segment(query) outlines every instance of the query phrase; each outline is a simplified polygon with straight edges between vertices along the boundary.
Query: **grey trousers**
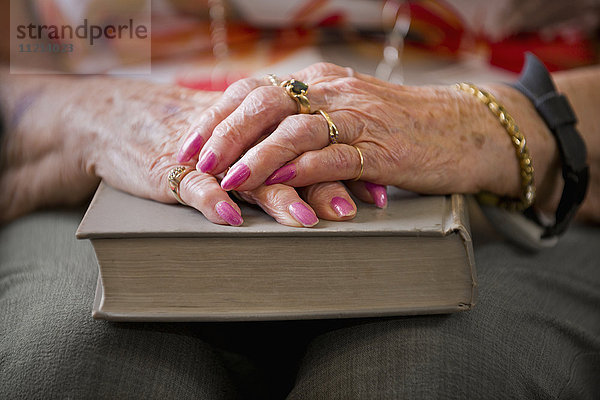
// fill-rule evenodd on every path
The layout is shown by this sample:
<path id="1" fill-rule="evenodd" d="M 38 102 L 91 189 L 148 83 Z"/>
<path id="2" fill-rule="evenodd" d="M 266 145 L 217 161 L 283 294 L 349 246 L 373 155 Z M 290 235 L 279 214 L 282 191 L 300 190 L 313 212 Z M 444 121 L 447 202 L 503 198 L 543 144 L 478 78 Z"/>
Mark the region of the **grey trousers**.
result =
<path id="1" fill-rule="evenodd" d="M 600 228 L 580 227 L 571 229 L 556 248 L 530 255 L 500 241 L 475 246 L 480 288 L 480 302 L 472 311 L 453 315 L 378 319 L 237 323 L 114 323 L 94 320 L 89 316 L 98 272 L 91 244 L 73 238 L 82 213 L 74 211 L 57 211 L 32 214 L 0 229 L 0 399 L 109 398 L 172 399 L 286 398 L 293 399 L 479 399 L 511 398 L 534 399 L 600 399 Z"/>

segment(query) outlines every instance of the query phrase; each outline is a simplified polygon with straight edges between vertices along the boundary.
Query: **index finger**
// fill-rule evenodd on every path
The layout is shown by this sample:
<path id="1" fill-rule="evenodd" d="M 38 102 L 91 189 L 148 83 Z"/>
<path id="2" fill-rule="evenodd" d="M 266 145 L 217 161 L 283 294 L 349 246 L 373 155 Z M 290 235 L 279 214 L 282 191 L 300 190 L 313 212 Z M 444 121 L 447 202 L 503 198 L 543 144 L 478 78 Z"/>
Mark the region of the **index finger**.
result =
<path id="1" fill-rule="evenodd" d="M 274 125 L 278 124 L 286 117 L 296 112 L 297 106 L 284 89 L 278 86 L 265 86 L 254 89 L 231 114 L 216 126 L 210 138 L 200 153 L 197 169 L 201 172 L 217 174 L 222 172 L 234 162 L 246 149 L 250 147 Z"/>
<path id="2" fill-rule="evenodd" d="M 216 103 L 204 111 L 195 129 L 187 137 L 177 153 L 177 161 L 181 163 L 186 163 L 196 156 L 204 144 L 210 137 L 215 127 L 234 111 L 238 107 L 251 91 L 257 88 L 268 84 L 266 80 L 261 78 L 246 78 L 237 81 L 228 87 Z"/>
<path id="3" fill-rule="evenodd" d="M 243 154 L 245 150 L 253 146 L 259 137 L 269 134 L 268 130 L 277 125 L 287 117 L 299 112 L 299 103 L 283 87 L 274 85 L 259 87 L 252 91 L 235 110 L 216 127 L 200 153 L 197 169 L 202 172 L 217 174 L 222 172 Z M 327 100 L 331 95 L 331 88 L 327 88 L 327 82 L 331 83 L 337 79 L 358 75 L 351 69 L 325 63 L 318 63 L 306 68 L 293 76 L 309 85 L 305 96 L 309 98 L 311 110 L 317 110 L 325 107 Z M 360 74 L 360 79 L 365 78 Z"/>

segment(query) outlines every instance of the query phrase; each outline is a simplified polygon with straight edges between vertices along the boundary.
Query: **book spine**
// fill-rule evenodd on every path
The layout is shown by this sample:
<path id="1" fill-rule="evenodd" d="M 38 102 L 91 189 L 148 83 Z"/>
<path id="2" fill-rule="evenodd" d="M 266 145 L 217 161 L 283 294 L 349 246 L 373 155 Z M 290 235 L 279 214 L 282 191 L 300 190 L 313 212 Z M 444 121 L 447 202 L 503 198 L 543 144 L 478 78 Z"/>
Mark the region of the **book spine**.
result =
<path id="1" fill-rule="evenodd" d="M 460 194 L 452 194 L 447 202 L 448 208 L 443 226 L 444 235 L 452 233 L 458 233 L 462 239 L 466 251 L 470 269 L 472 285 L 470 304 L 464 304 L 463 307 L 469 309 L 475 305 L 478 293 L 474 254 L 472 243 L 472 238 L 470 228 L 468 210 L 466 199 L 464 195 Z"/>
<path id="2" fill-rule="evenodd" d="M 445 199 L 447 208 L 443 223 L 443 234 L 445 235 L 456 232 L 460 234 L 465 241 L 471 241 L 471 234 L 469 226 L 469 222 L 468 211 L 465 196 L 461 194 L 454 194 Z"/>

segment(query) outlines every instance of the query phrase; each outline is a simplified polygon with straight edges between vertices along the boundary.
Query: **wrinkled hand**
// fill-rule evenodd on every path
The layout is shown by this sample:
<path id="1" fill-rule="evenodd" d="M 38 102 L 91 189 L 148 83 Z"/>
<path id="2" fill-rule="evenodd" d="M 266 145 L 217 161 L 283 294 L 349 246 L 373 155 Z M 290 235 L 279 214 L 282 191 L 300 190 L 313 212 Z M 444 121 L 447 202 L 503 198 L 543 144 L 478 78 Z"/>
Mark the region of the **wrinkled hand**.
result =
<path id="1" fill-rule="evenodd" d="M 354 179 L 360 173 L 360 158 L 355 146 L 364 154 L 364 170 L 361 180 L 384 185 L 394 185 L 420 193 L 474 193 L 482 190 L 518 197 L 520 190 L 519 168 L 510 139 L 495 117 L 474 96 L 446 86 L 414 87 L 395 85 L 330 64 L 316 64 L 292 76 L 309 84 L 308 96 L 312 110 L 325 109 L 339 130 L 338 144 L 329 145 L 328 125 L 321 115 L 296 114 L 297 105 L 282 88 L 268 85 L 263 80 L 249 79 L 238 83 L 226 91 L 220 108 L 209 109 L 205 119 L 221 121 L 210 131 L 210 124 L 190 137 L 179 153 L 188 159 L 201 148 L 197 170 L 217 174 L 232 166 L 220 185 L 226 189 L 249 190 L 264 184 L 282 183 L 300 187 L 319 182 Z M 545 173 L 555 154 L 549 134 L 526 99 L 513 89 L 496 87 L 507 107 L 518 121 L 522 121 L 538 171 Z M 263 135 L 269 135 L 259 143 L 255 144 Z"/>
<path id="2" fill-rule="evenodd" d="M 246 149 L 266 138 L 265 142 L 256 147 L 270 146 L 270 151 L 255 155 L 261 160 L 257 160 L 256 165 L 265 168 L 281 166 L 290 154 L 299 155 L 295 151 L 301 151 L 300 147 L 275 149 L 271 144 L 273 138 L 283 134 L 282 130 L 294 128 L 292 120 L 304 118 L 306 116 L 294 115 L 297 111 L 296 103 L 287 96 L 282 88 L 273 86 L 266 78 L 247 78 L 232 84 L 220 99 L 203 114 L 201 127 L 190 134 L 179 150 L 177 158 L 180 162 L 197 162 L 197 171 L 219 174 L 226 170 L 230 164 L 240 157 Z M 387 205 L 387 194 L 384 186 L 362 181 L 356 182 L 346 181 L 346 185 L 359 199 L 382 208 Z M 203 151 L 199 161 L 198 153 L 205 143 L 217 143 L 218 151 Z M 239 184 L 230 181 L 236 170 L 231 170 L 228 180 L 221 186 L 228 191 Z M 248 187 L 249 183 L 244 183 L 248 171 L 245 167 L 241 172 L 241 179 L 234 177 L 233 181 L 239 181 L 243 187 Z M 347 72 L 352 70 L 323 64 L 326 69 L 332 69 L 333 73 Z M 297 74 L 306 77 L 319 71 L 318 65 L 314 71 L 307 70 Z M 266 178 L 255 174 L 249 182 L 263 182 Z M 334 182 L 338 180 L 323 177 L 315 182 Z M 302 187 L 311 185 L 291 182 L 293 186 Z M 257 151 L 252 150 L 245 158 L 249 157 Z M 309 116 L 313 121 L 321 117 Z M 278 182 L 267 181 L 267 186 Z M 324 119 L 316 124 L 323 124 Z M 253 188 L 258 185 L 250 183 Z"/>
<path id="3" fill-rule="evenodd" d="M 176 162 L 175 152 L 185 137 L 202 127 L 202 111 L 217 100 L 219 94 L 209 94 L 144 82 L 97 78 L 81 79 L 49 77 L 13 77 L 4 79 L 3 95 L 8 128 L 2 153 L 0 220 L 6 221 L 44 206 L 78 204 L 90 196 L 100 179 L 117 188 L 132 194 L 167 203 L 176 203 L 167 185 L 166 176 L 171 167 L 183 164 L 193 168 L 192 164 Z M 303 200 L 294 188 L 286 185 L 260 186 L 240 193 L 245 199 L 260 206 L 280 223 L 293 226 L 312 226 L 318 222 L 318 217 L 335 220 L 349 219 L 355 215 L 356 206 L 342 185 L 337 182 L 310 186 L 302 190 Z M 200 211 L 213 223 L 238 225 L 243 222 L 239 208 L 221 188 L 215 176 L 193 170 L 183 179 L 180 186 L 180 195 L 185 202 Z"/>

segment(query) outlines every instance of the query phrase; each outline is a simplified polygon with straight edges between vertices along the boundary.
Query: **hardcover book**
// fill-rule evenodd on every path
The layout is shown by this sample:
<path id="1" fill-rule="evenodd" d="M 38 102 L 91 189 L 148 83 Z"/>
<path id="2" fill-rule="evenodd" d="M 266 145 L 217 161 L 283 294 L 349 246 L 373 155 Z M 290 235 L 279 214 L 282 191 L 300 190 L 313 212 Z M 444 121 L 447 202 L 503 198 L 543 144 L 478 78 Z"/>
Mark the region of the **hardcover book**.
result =
<path id="1" fill-rule="evenodd" d="M 357 217 L 351 221 L 337 222 L 322 220 L 314 228 L 297 228 L 280 225 L 261 210 L 248 205 L 241 205 L 245 223 L 240 227 L 217 225 L 210 222 L 194 209 L 179 205 L 167 205 L 129 195 L 101 183 L 77 231 L 77 238 L 91 240 L 99 265 L 99 275 L 93 314 L 95 318 L 128 321 L 204 321 L 333 318 L 448 313 L 470 309 L 476 301 L 476 278 L 471 238 L 465 201 L 462 195 L 438 196 L 415 196 L 390 187 L 387 209 L 359 203 Z"/>

